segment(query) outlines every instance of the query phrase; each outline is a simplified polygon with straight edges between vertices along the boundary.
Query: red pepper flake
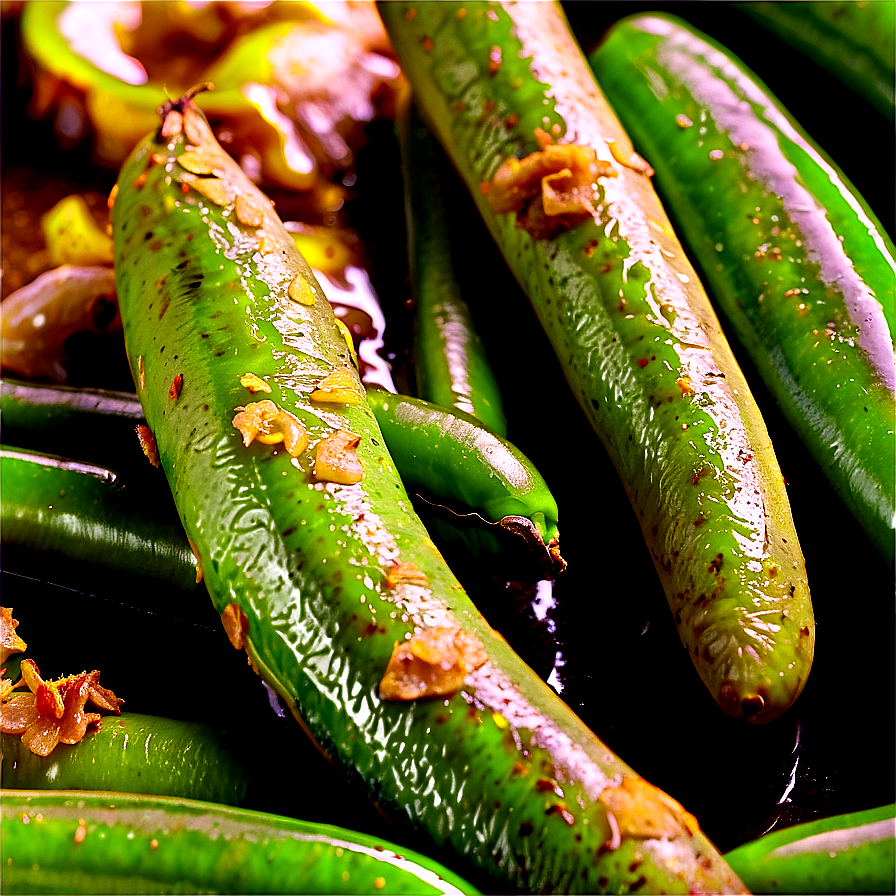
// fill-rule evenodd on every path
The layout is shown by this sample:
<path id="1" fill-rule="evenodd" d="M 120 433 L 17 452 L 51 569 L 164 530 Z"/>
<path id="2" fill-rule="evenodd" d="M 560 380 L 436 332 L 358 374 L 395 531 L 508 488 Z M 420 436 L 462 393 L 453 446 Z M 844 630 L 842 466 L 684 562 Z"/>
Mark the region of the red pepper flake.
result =
<path id="1" fill-rule="evenodd" d="M 143 453 L 154 467 L 159 467 L 159 455 L 157 445 L 154 437 L 149 427 L 143 424 L 137 424 L 135 428 Z"/>
<path id="2" fill-rule="evenodd" d="M 573 826 L 575 822 L 575 817 L 568 810 L 564 804 L 559 803 L 549 805 L 545 811 L 546 815 L 557 814 L 569 825 Z"/>
<path id="3" fill-rule="evenodd" d="M 179 373 L 175 375 L 169 388 L 169 398 L 174 401 L 178 400 L 181 393 L 183 382 L 183 373 Z"/>
<path id="4" fill-rule="evenodd" d="M 87 833 L 86 821 L 83 819 L 79 819 L 78 826 L 76 829 L 74 837 L 74 843 L 80 845 L 86 839 Z"/>
<path id="5" fill-rule="evenodd" d="M 119 191 L 119 186 L 116 182 L 111 189 L 107 201 L 107 206 L 110 211 L 113 207 L 117 198 Z"/>
<path id="6" fill-rule="evenodd" d="M 434 44 L 433 38 L 427 35 L 423 37 L 421 42 L 424 52 L 428 53 L 432 51 Z"/>
<path id="7" fill-rule="evenodd" d="M 650 361 L 646 358 L 642 358 L 638 360 L 639 367 L 643 368 L 646 367 L 649 362 Z"/>
<path id="8" fill-rule="evenodd" d="M 500 45 L 492 45 L 489 51 L 489 55 L 488 72 L 490 76 L 494 76 L 498 71 L 502 64 L 502 49 Z"/>
<path id="9" fill-rule="evenodd" d="M 505 118 L 504 123 L 506 128 L 509 129 L 516 127 L 519 121 L 519 116 L 515 113 L 511 113 Z"/>

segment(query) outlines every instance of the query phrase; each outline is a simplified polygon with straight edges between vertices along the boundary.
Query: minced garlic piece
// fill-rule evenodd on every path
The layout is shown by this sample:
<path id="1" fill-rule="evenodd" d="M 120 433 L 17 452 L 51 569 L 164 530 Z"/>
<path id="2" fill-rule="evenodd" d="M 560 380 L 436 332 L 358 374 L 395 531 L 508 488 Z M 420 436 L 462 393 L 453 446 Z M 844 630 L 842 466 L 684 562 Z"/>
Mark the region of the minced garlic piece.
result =
<path id="1" fill-rule="evenodd" d="M 229 205 L 233 197 L 233 191 L 229 184 L 220 178 L 216 177 L 200 178 L 191 183 L 192 188 L 204 196 L 210 201 L 216 205 L 223 207 Z"/>
<path id="2" fill-rule="evenodd" d="M 449 695 L 461 688 L 467 675 L 484 664 L 488 658 L 484 646 L 475 635 L 464 632 L 457 626 L 437 626 L 418 630 L 408 641 L 396 642 L 379 689 L 381 698 L 389 700 L 408 700 Z"/>
<path id="3" fill-rule="evenodd" d="M 615 139 L 610 138 L 606 141 L 611 153 L 616 161 L 624 166 L 640 173 L 648 177 L 653 177 L 655 171 L 644 158 L 637 153 L 633 151 L 627 156 L 623 153 Z"/>
<path id="4" fill-rule="evenodd" d="M 16 633 L 19 622 L 12 617 L 12 608 L 0 607 L 0 664 L 4 663 L 11 654 L 23 652 L 27 646 L 25 642 Z"/>
<path id="5" fill-rule="evenodd" d="M 235 204 L 235 214 L 238 221 L 247 227 L 256 228 L 260 227 L 264 220 L 264 215 L 263 210 L 251 195 L 244 193 L 240 193 L 236 195 Z"/>
<path id="6" fill-rule="evenodd" d="M 674 839 L 680 835 L 694 835 L 699 829 L 696 819 L 671 797 L 644 779 L 636 776 L 624 775 L 621 784 L 605 788 L 598 797 L 613 817 L 613 833 L 616 843 L 611 843 L 611 848 L 616 848 L 623 839 Z"/>
<path id="7" fill-rule="evenodd" d="M 310 306 L 314 304 L 316 299 L 316 293 L 305 275 L 299 273 L 291 281 L 287 289 L 287 295 L 293 301 L 301 305 Z"/>
<path id="8" fill-rule="evenodd" d="M 282 443 L 291 456 L 297 456 L 307 447 L 308 441 L 307 434 L 301 421 L 269 400 L 262 400 L 237 409 L 238 412 L 231 423 L 242 433 L 244 446 L 248 446 L 254 441 L 270 445 Z"/>
<path id="9" fill-rule="evenodd" d="M 554 178 L 547 181 L 549 204 L 555 208 L 560 193 L 569 193 L 571 197 L 562 201 L 563 211 L 559 214 L 566 214 L 573 210 L 579 213 L 594 214 L 596 193 L 594 184 L 599 177 L 616 176 L 611 164 L 598 159 L 594 148 L 569 144 L 550 144 L 522 159 L 508 158 L 498 169 L 490 182 L 484 185 L 487 202 L 494 213 L 521 212 L 530 200 L 539 195 L 544 198 L 546 179 L 562 173 L 561 180 Z M 551 214 L 546 205 L 545 212 Z"/>
<path id="10" fill-rule="evenodd" d="M 235 649 L 241 650 L 244 645 L 244 636 L 248 630 L 248 619 L 237 603 L 230 603 L 225 608 L 221 616 L 222 622 L 229 640 Z"/>
<path id="11" fill-rule="evenodd" d="M 393 590 L 400 585 L 407 584 L 425 587 L 429 586 L 429 580 L 425 573 L 415 565 L 410 563 L 397 562 L 391 566 L 386 575 L 385 584 L 388 589 Z"/>
<path id="12" fill-rule="evenodd" d="M 359 436 L 344 430 L 337 430 L 318 443 L 313 471 L 313 475 L 320 480 L 349 485 L 359 482 L 363 477 L 363 468 L 355 452 L 360 440 Z"/>
<path id="13" fill-rule="evenodd" d="M 311 392 L 310 397 L 313 401 L 344 404 L 360 404 L 362 399 L 356 387 L 357 379 L 353 371 L 348 368 L 340 368 L 332 372 L 319 382 L 315 390 Z"/>
<path id="14" fill-rule="evenodd" d="M 259 392 L 272 393 L 271 386 L 261 378 L 250 371 L 241 376 L 240 381 L 241 385 L 249 390 L 253 395 Z"/>
<path id="15" fill-rule="evenodd" d="M 198 175 L 210 175 L 219 173 L 220 163 L 217 152 L 210 148 L 198 148 L 192 149 L 188 147 L 186 151 L 179 156 L 177 160 L 181 167 L 191 173 Z"/>

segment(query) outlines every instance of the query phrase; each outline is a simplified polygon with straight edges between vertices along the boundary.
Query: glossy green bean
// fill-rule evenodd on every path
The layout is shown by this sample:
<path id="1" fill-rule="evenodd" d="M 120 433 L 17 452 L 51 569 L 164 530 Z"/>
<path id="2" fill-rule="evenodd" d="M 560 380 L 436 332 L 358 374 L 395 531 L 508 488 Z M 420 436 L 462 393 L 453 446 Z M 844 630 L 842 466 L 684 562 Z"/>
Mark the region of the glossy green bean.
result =
<path id="1" fill-rule="evenodd" d="M 163 494 L 164 500 L 152 499 L 150 489 L 127 485 L 127 480 L 105 466 L 5 446 L 0 451 L 2 532 L 5 567 L 35 573 L 48 556 L 53 558 L 53 569 L 79 568 L 81 584 L 101 578 L 123 581 L 139 577 L 159 588 L 182 595 L 203 596 L 203 590 L 197 586 L 196 561 L 170 499 Z M 64 575 L 75 578 L 70 569 Z"/>
<path id="2" fill-rule="evenodd" d="M 478 513 L 490 523 L 499 524 L 504 517 L 514 517 L 504 525 L 530 542 L 536 538 L 549 548 L 560 567 L 557 505 L 543 478 L 531 462 L 514 446 L 465 414 L 379 389 L 367 389 L 367 399 L 406 487 L 445 504 L 458 514 Z M 88 458 L 116 469 L 124 465 L 134 483 L 137 464 L 151 477 L 132 427 L 145 421 L 138 397 L 127 393 L 48 386 L 7 380 L 0 381 L 0 412 L 3 416 L 5 436 L 9 442 L 41 451 Z M 141 488 L 150 486 L 140 475 Z"/>
<path id="3" fill-rule="evenodd" d="M 673 16 L 639 15 L 617 22 L 589 61 L 640 150 L 656 169 L 655 184 L 728 324 L 796 432 L 886 561 L 893 566 L 896 541 L 896 368 L 893 322 L 896 314 L 896 250 L 873 212 L 836 166 L 748 68 L 720 44 Z"/>
<path id="4" fill-rule="evenodd" d="M 803 559 L 782 476 L 762 418 L 701 285 L 671 227 L 640 160 L 596 83 L 557 3 L 480 4 L 388 2 L 379 6 L 400 62 L 427 121 L 451 157 L 509 265 L 523 287 L 553 345 L 571 389 L 609 452 L 633 505 L 683 641 L 703 681 L 725 712 L 757 722 L 773 720 L 788 708 L 803 689 L 814 657 L 814 621 Z M 589 482 L 586 458 L 568 473 Z M 575 163 L 581 167 L 581 182 L 564 185 Z M 555 208 L 571 210 L 552 215 L 545 209 L 545 194 Z"/>
<path id="5" fill-rule="evenodd" d="M 770 2 L 764 0 L 731 4 L 759 22 L 789 45 L 793 46 L 824 69 L 832 72 L 892 123 L 894 116 L 894 80 L 896 73 L 896 11 L 891 2 L 862 2 L 858 0 L 805 0 L 797 5 L 790 2 Z"/>
<path id="6" fill-rule="evenodd" d="M 78 744 L 58 744 L 47 757 L 31 753 L 17 736 L 2 735 L 2 758 L 0 770 L 4 787 L 21 790 L 62 790 L 115 791 L 202 800 L 236 806 L 244 801 L 249 785 L 251 770 L 241 755 L 246 755 L 245 743 L 240 744 L 240 736 L 209 725 L 123 711 L 119 717 L 105 717 L 99 730 L 90 732 Z"/>
<path id="7" fill-rule="evenodd" d="M 405 203 L 408 234 L 411 294 L 415 304 L 413 353 L 417 392 L 420 398 L 470 414 L 499 436 L 506 437 L 507 427 L 501 394 L 469 306 L 464 298 L 458 281 L 455 257 L 459 250 L 449 228 L 445 180 L 452 175 L 448 162 L 411 103 L 407 102 L 401 110 L 398 125 L 401 141 L 405 189 Z"/>
<path id="8" fill-rule="evenodd" d="M 0 802 L 4 860 L 3 881 L 4 893 L 205 893 L 412 894 L 474 893 L 478 892 L 438 862 L 377 838 L 328 825 L 321 825 L 202 801 L 106 792 L 4 790 Z"/>
<path id="9" fill-rule="evenodd" d="M 894 804 L 811 821 L 772 832 L 726 853 L 726 857 L 754 894 L 798 894 L 873 893 L 892 894 L 896 889 L 896 822 L 894 818 Z"/>
<path id="10" fill-rule="evenodd" d="M 505 891 L 622 889 L 638 882 L 672 891 L 738 891 L 742 886 L 684 808 L 632 771 L 601 742 L 483 619 L 427 537 L 394 468 L 329 304 L 269 202 L 219 146 L 188 96 L 164 106 L 162 127 L 144 140 L 122 168 L 112 211 L 117 287 L 128 353 L 140 399 L 188 534 L 197 548 L 209 594 L 231 637 L 339 769 L 353 777 L 388 815 L 403 819 L 455 856 L 459 867 L 489 875 L 494 887 Z M 235 408 L 248 407 L 262 382 L 285 442 L 261 445 L 235 426 Z M 328 464 L 320 449 L 337 444 L 355 452 Z M 322 392 L 335 378 L 341 388 Z"/>

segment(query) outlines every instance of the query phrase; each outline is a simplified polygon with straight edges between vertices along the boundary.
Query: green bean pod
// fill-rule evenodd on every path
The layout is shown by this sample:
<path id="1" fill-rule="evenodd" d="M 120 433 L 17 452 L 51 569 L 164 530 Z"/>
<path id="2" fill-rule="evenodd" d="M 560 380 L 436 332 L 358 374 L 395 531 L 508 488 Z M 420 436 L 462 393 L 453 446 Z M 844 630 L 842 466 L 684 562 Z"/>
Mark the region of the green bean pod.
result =
<path id="1" fill-rule="evenodd" d="M 464 413 L 384 390 L 367 388 L 367 399 L 407 489 L 423 492 L 429 498 L 447 505 L 454 514 L 479 514 L 490 524 L 502 524 L 546 557 L 548 566 L 564 567 L 559 551 L 558 510 L 555 499 L 537 469 L 517 448 Z M 0 381 L 0 412 L 3 416 L 5 437 L 11 442 L 41 451 L 91 458 L 118 470 L 123 465 L 131 475 L 126 480 L 134 482 L 134 465 L 147 466 L 132 428 L 144 422 L 142 406 L 135 395 L 105 390 L 68 388 L 4 380 Z M 129 525 L 125 517 L 117 526 L 127 529 Z"/>
<path id="2" fill-rule="evenodd" d="M 763 421 L 701 285 L 671 227 L 640 160 L 596 83 L 557 3 L 426 4 L 389 2 L 379 8 L 418 105 L 459 171 L 501 251 L 527 295 L 553 345 L 574 394 L 609 452 L 631 499 L 683 641 L 703 681 L 726 712 L 758 723 L 773 719 L 789 707 L 804 687 L 814 655 L 814 621 L 804 564 L 782 476 Z M 581 182 L 562 187 L 569 156 L 594 160 L 581 164 Z M 567 474 L 588 480 L 588 458 L 580 455 Z M 544 196 L 554 190 L 562 210 L 557 216 L 547 213 Z M 541 168 L 544 179 L 523 177 Z"/>
<path id="3" fill-rule="evenodd" d="M 839 893 L 892 894 L 896 889 L 896 823 L 894 819 L 894 804 L 807 822 L 772 832 L 727 852 L 726 857 L 754 894 L 832 894 Z"/>
<path id="4" fill-rule="evenodd" d="M 5 446 L 0 449 L 0 469 L 2 476 L 2 531 L 5 567 L 36 566 L 52 555 L 54 569 L 66 568 L 66 576 L 75 576 L 72 567 L 87 571 L 83 578 L 89 581 L 101 575 L 124 580 L 136 577 L 153 582 L 157 588 L 184 595 L 202 595 L 197 586 L 197 563 L 170 499 L 158 501 L 149 488 L 130 485 L 112 469 L 100 465 Z"/>
<path id="5" fill-rule="evenodd" d="M 144 139 L 122 168 L 111 214 L 119 302 L 134 380 L 182 521 L 199 555 L 208 592 L 233 644 L 245 650 L 253 667 L 341 771 L 362 787 L 386 814 L 411 824 L 437 847 L 447 847 L 460 867 L 486 875 L 501 890 L 627 890 L 634 886 L 671 891 L 723 891 L 742 887 L 689 814 L 609 751 L 486 623 L 430 541 L 406 494 L 353 366 L 350 346 L 319 286 L 267 200 L 218 145 L 189 96 L 162 106 L 162 126 Z M 272 403 L 257 430 L 273 444 L 256 441 L 246 416 L 256 395 Z"/>
<path id="6" fill-rule="evenodd" d="M 3 881 L 5 893 L 204 893 L 437 894 L 478 892 L 455 874 L 426 857 L 371 836 L 328 825 L 322 825 L 203 801 L 109 792 L 3 790 L 2 795 Z"/>
<path id="7" fill-rule="evenodd" d="M 105 717 L 99 730 L 91 732 L 78 744 L 58 744 L 48 756 L 35 755 L 26 748 L 19 737 L 3 734 L 0 767 L 4 787 L 21 790 L 66 790 L 115 791 L 202 800 L 229 805 L 240 805 L 246 797 L 250 779 L 249 769 L 240 757 L 237 737 L 211 725 L 123 711 L 119 717 Z"/>
<path id="8" fill-rule="evenodd" d="M 890 121 L 894 119 L 894 82 L 896 70 L 896 11 L 890 2 L 874 2 L 806 0 L 798 5 L 788 2 L 759 1 L 732 4 L 784 41 L 797 49 L 824 69 L 830 71 Z"/>
<path id="9" fill-rule="evenodd" d="M 872 211 L 835 165 L 752 73 L 722 46 L 673 16 L 648 15 L 625 18 L 612 27 L 589 61 L 638 148 L 656 169 L 656 185 L 721 311 L 793 427 L 884 558 L 892 565 L 896 540 L 896 366 L 893 329 L 896 249 Z"/>
<path id="10" fill-rule="evenodd" d="M 445 178 L 450 175 L 447 159 L 408 100 L 400 107 L 398 123 L 403 161 L 411 291 L 414 304 L 414 369 L 418 395 L 425 400 L 472 415 L 499 436 L 506 437 L 507 427 L 501 394 L 484 347 L 458 282 L 445 193 Z"/>

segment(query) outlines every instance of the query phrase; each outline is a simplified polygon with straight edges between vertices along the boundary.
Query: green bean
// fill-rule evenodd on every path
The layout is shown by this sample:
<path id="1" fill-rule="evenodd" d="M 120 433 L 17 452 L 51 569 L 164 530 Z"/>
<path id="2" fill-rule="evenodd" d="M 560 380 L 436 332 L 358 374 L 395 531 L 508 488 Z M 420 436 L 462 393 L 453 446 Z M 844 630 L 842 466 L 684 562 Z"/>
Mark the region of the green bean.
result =
<path id="1" fill-rule="evenodd" d="M 472 887 L 435 861 L 377 838 L 339 828 L 195 800 L 105 792 L 3 790 L 0 805 L 4 851 L 3 885 L 5 893 L 234 893 L 407 894 L 476 893 Z"/>
<path id="2" fill-rule="evenodd" d="M 832 72 L 892 123 L 894 116 L 894 90 L 896 39 L 896 17 L 893 4 L 888 2 L 829 2 L 825 0 L 806 0 L 797 6 L 788 2 L 771 2 L 760 0 L 756 2 L 735 3 L 731 4 L 760 23 L 786 43 L 794 47 L 825 70 Z"/>
<path id="3" fill-rule="evenodd" d="M 420 109 L 449 154 L 548 335 L 573 392 L 615 464 L 635 510 L 683 642 L 703 681 L 725 712 L 760 723 L 776 718 L 792 704 L 805 686 L 814 655 L 814 620 L 804 563 L 783 480 L 765 425 L 707 298 L 650 184 L 646 163 L 639 159 L 596 83 L 557 3 L 477 4 L 381 3 L 380 11 Z M 583 456 L 567 473 L 588 482 L 589 463 Z"/>
<path id="4" fill-rule="evenodd" d="M 240 737 L 215 726 L 123 711 L 119 717 L 104 717 L 100 730 L 90 733 L 78 744 L 58 744 L 47 757 L 31 753 L 16 736 L 2 734 L 2 778 L 4 787 L 22 790 L 61 790 L 116 791 L 203 800 L 235 806 L 243 803 L 249 787 L 250 773 L 247 761 L 241 758 L 246 752 Z"/>
<path id="5" fill-rule="evenodd" d="M 726 853 L 726 857 L 754 894 L 784 893 L 789 894 L 878 893 L 892 894 L 896 889 L 896 827 L 893 803 L 872 809 L 810 821 L 772 832 Z"/>
<path id="6" fill-rule="evenodd" d="M 216 143 L 206 122 L 188 96 L 163 105 L 161 129 L 147 136 L 122 168 L 112 212 L 117 291 L 134 380 L 179 512 L 197 550 L 210 596 L 233 643 L 245 649 L 254 668 L 343 772 L 352 776 L 390 817 L 402 818 L 456 856 L 460 867 L 486 873 L 501 890 L 603 890 L 645 885 L 676 891 L 722 891 L 742 888 L 695 822 L 678 803 L 639 776 L 597 739 L 482 618 L 428 538 L 394 469 L 332 310 L 269 202 Z M 263 389 L 270 406 L 251 400 Z"/>
<path id="7" fill-rule="evenodd" d="M 896 437 L 896 365 L 893 328 L 896 250 L 877 218 L 840 171 L 751 71 L 722 46 L 674 16 L 644 15 L 618 21 L 589 61 L 640 150 L 656 169 L 656 186 L 730 327 L 798 435 L 886 561 L 893 565 L 896 540 Z"/>
<path id="8" fill-rule="evenodd" d="M 399 122 L 405 183 L 405 202 L 408 231 L 411 291 L 415 305 L 413 354 L 417 393 L 422 399 L 472 415 L 499 436 L 506 437 L 507 425 L 500 391 L 469 307 L 458 284 L 452 237 L 449 228 L 445 182 L 451 174 L 447 161 L 409 101 L 400 112 Z"/>

